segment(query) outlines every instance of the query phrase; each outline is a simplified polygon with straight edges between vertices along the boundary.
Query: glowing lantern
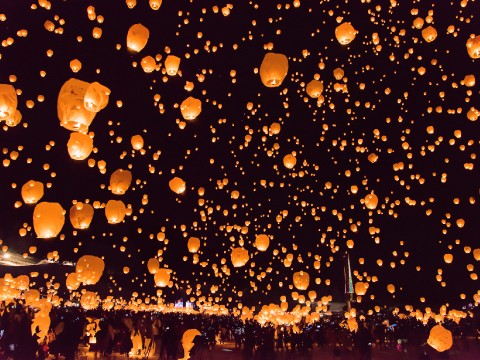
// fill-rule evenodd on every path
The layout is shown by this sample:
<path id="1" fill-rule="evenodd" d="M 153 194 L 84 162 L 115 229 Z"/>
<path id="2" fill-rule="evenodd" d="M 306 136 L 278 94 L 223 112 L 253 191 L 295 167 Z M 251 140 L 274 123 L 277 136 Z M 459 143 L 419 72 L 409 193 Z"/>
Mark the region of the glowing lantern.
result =
<path id="1" fill-rule="evenodd" d="M 26 275 L 20 275 L 14 279 L 13 286 L 17 289 L 21 291 L 25 291 L 28 290 L 30 281 L 29 277 Z"/>
<path id="2" fill-rule="evenodd" d="M 180 106 L 181 113 L 184 119 L 189 120 L 193 120 L 201 113 L 202 109 L 202 104 L 200 100 L 193 97 L 189 97 L 183 101 Z"/>
<path id="3" fill-rule="evenodd" d="M 154 58 L 151 56 L 146 56 L 141 60 L 141 64 L 142 68 L 145 73 L 151 73 L 155 70 L 157 66 L 155 58 Z"/>
<path id="4" fill-rule="evenodd" d="M 17 107 L 18 102 L 17 101 L 17 95 L 15 89 L 12 85 L 6 84 L 0 84 L 0 121 L 9 119 L 13 117 Z"/>
<path id="5" fill-rule="evenodd" d="M 90 225 L 93 218 L 94 212 L 92 205 L 86 203 L 78 202 L 70 208 L 69 215 L 70 221 L 72 225 L 75 229 L 87 229 Z"/>
<path id="6" fill-rule="evenodd" d="M 323 83 L 320 81 L 316 80 L 312 80 L 307 84 L 306 89 L 307 94 L 312 98 L 316 98 L 320 97 L 323 91 Z"/>
<path id="7" fill-rule="evenodd" d="M 70 157 L 75 160 L 83 160 L 87 158 L 91 153 L 93 149 L 93 139 L 86 134 L 76 132 L 72 132 L 68 141 L 67 146 L 68 152 Z"/>
<path id="8" fill-rule="evenodd" d="M 357 321 L 355 317 L 349 317 L 347 321 L 347 325 L 350 332 L 357 332 L 359 326 Z"/>
<path id="9" fill-rule="evenodd" d="M 261 234 L 256 237 L 254 245 L 259 251 L 265 251 L 268 249 L 270 241 L 269 237 L 265 234 Z"/>
<path id="10" fill-rule="evenodd" d="M 127 34 L 127 48 L 131 51 L 136 52 L 140 52 L 146 45 L 148 41 L 149 35 L 149 31 L 146 27 L 139 23 L 131 26 Z"/>
<path id="11" fill-rule="evenodd" d="M 100 279 L 103 273 L 105 266 L 104 261 L 100 258 L 95 256 L 89 255 L 85 255 L 80 258 L 77 262 L 76 266 L 77 280 L 86 285 L 92 285 L 97 283 Z"/>
<path id="12" fill-rule="evenodd" d="M 295 272 L 293 275 L 293 283 L 296 289 L 301 290 L 305 290 L 309 287 L 310 277 L 308 273 L 303 271 L 298 271 L 300 272 Z"/>
<path id="13" fill-rule="evenodd" d="M 25 303 L 25 305 L 29 306 L 33 306 L 34 304 L 40 300 L 40 293 L 38 290 L 34 289 L 30 289 L 24 293 Z"/>
<path id="14" fill-rule="evenodd" d="M 109 200 L 106 205 L 105 208 L 105 215 L 109 224 L 116 224 L 122 222 L 126 214 L 126 208 L 125 204 L 121 201 L 111 200 Z"/>
<path id="15" fill-rule="evenodd" d="M 341 68 L 336 68 L 335 70 L 334 68 L 333 74 L 336 80 L 341 80 L 344 76 L 344 70 Z"/>
<path id="16" fill-rule="evenodd" d="M 83 309 L 88 310 L 92 310 L 97 308 L 99 303 L 99 299 L 95 293 L 90 291 L 86 291 L 82 296 L 80 300 L 80 303 Z"/>
<path id="17" fill-rule="evenodd" d="M 158 287 L 166 287 L 168 284 L 170 280 L 170 276 L 171 270 L 169 269 L 162 268 L 155 272 L 154 277 L 155 285 Z"/>
<path id="18" fill-rule="evenodd" d="M 364 202 L 365 200 L 365 205 L 368 209 L 372 210 L 376 209 L 376 208 L 378 204 L 378 197 L 372 192 L 365 197 Z"/>
<path id="19" fill-rule="evenodd" d="M 395 291 L 395 286 L 392 284 L 388 284 L 387 287 L 388 292 L 392 293 L 392 295 Z"/>
<path id="20" fill-rule="evenodd" d="M 480 261 L 480 249 L 476 248 L 478 249 L 474 249 L 473 252 L 474 259 L 477 261 Z"/>
<path id="21" fill-rule="evenodd" d="M 137 4 L 137 0 L 126 0 L 126 4 L 129 9 L 133 9 Z"/>
<path id="22" fill-rule="evenodd" d="M 156 10 L 158 10 L 162 4 L 162 0 L 149 0 L 149 4 L 151 8 L 151 9 Z"/>
<path id="23" fill-rule="evenodd" d="M 84 99 L 84 106 L 86 110 L 96 113 L 100 111 L 106 107 L 109 100 L 109 96 L 111 92 L 110 89 L 101 84 L 97 82 L 92 82 L 88 87 L 85 94 Z"/>
<path id="24" fill-rule="evenodd" d="M 64 224 L 65 218 L 65 211 L 60 204 L 56 203 L 48 202 L 42 202 L 37 204 L 34 210 L 33 215 L 33 221 L 34 229 L 36 233 L 38 238 L 49 238 L 56 237 L 60 232 Z"/>
<path id="25" fill-rule="evenodd" d="M 439 352 L 443 352 L 450 349 L 453 344 L 453 339 L 451 331 L 450 331 L 439 324 L 433 327 L 430 331 L 429 337 L 427 343 L 433 348 Z"/>
<path id="26" fill-rule="evenodd" d="M 147 263 L 147 267 L 150 274 L 155 274 L 159 269 L 159 262 L 157 258 L 150 258 Z"/>
<path id="27" fill-rule="evenodd" d="M 241 247 L 238 247 L 231 250 L 231 261 L 234 267 L 241 267 L 245 265 L 249 260 L 249 255 L 247 250 Z"/>
<path id="28" fill-rule="evenodd" d="M 75 60 L 70 61 L 70 67 L 72 71 L 72 72 L 76 73 L 80 71 L 82 67 L 82 63 L 77 59 L 73 59 Z"/>
<path id="29" fill-rule="evenodd" d="M 471 37 L 467 40 L 466 45 L 469 56 L 473 59 L 477 59 L 480 58 L 480 35 L 476 35 L 478 36 Z"/>
<path id="30" fill-rule="evenodd" d="M 81 284 L 80 280 L 78 278 L 78 274 L 75 272 L 69 274 L 66 279 L 66 286 L 68 290 L 73 291 L 77 290 L 78 288 Z"/>
<path id="31" fill-rule="evenodd" d="M 12 117 L 5 119 L 6 125 L 10 127 L 14 127 L 20 123 L 21 122 L 22 116 L 19 110 L 15 110 L 15 111 Z"/>
<path id="32" fill-rule="evenodd" d="M 422 30 L 422 36 L 426 42 L 431 42 L 435 40 L 437 36 L 437 32 L 435 28 L 431 26 L 428 26 L 428 27 Z"/>
<path id="33" fill-rule="evenodd" d="M 61 126 L 69 130 L 82 132 L 86 133 L 96 114 L 86 109 L 84 105 L 84 101 L 85 95 L 90 84 L 86 82 L 72 78 L 66 81 L 60 90 L 57 101 L 57 111 Z"/>
<path id="34" fill-rule="evenodd" d="M 335 36 L 338 42 L 343 45 L 346 45 L 350 43 L 355 39 L 356 35 L 356 31 L 350 23 L 346 22 L 341 24 L 335 29 Z"/>
<path id="35" fill-rule="evenodd" d="M 266 54 L 261 64 L 260 69 L 260 75 L 262 83 L 267 87 L 279 87 L 282 83 L 286 76 L 288 72 L 288 58 L 284 55 L 270 52 Z"/>
<path id="36" fill-rule="evenodd" d="M 168 55 L 166 59 L 165 60 L 165 68 L 168 75 L 173 76 L 177 74 L 179 67 L 181 59 L 179 57 L 172 55 Z"/>
<path id="37" fill-rule="evenodd" d="M 187 246 L 190 253 L 197 253 L 200 247 L 200 239 L 196 237 L 190 237 L 188 241 L 188 242 Z"/>
<path id="38" fill-rule="evenodd" d="M 445 253 L 444 258 L 445 263 L 449 264 L 452 263 L 453 259 L 453 255 L 451 254 L 446 254 Z"/>
<path id="39" fill-rule="evenodd" d="M 34 204 L 36 203 L 43 197 L 44 193 L 44 186 L 42 182 L 38 182 L 33 180 L 31 180 L 27 182 L 22 186 L 21 193 L 23 201 L 27 204 Z"/>
<path id="40" fill-rule="evenodd" d="M 288 169 L 293 169 L 296 164 L 296 157 L 292 154 L 288 154 L 283 158 L 283 162 L 284 166 Z"/>
<path id="41" fill-rule="evenodd" d="M 178 177 L 174 177 L 173 179 L 169 181 L 169 186 L 172 191 L 178 194 L 179 194 L 183 193 L 186 189 L 186 184 L 184 180 Z"/>
<path id="42" fill-rule="evenodd" d="M 132 179 L 132 173 L 128 170 L 118 169 L 111 174 L 110 181 L 110 187 L 113 194 L 119 195 L 123 195 L 127 191 L 130 186 Z"/>
<path id="43" fill-rule="evenodd" d="M 135 135 L 131 137 L 131 144 L 133 149 L 136 150 L 140 150 L 142 149 L 144 145 L 144 141 L 141 135 Z"/>
<path id="44" fill-rule="evenodd" d="M 355 294 L 359 296 L 362 296 L 366 294 L 367 289 L 364 283 L 362 282 L 357 282 L 355 285 Z"/>

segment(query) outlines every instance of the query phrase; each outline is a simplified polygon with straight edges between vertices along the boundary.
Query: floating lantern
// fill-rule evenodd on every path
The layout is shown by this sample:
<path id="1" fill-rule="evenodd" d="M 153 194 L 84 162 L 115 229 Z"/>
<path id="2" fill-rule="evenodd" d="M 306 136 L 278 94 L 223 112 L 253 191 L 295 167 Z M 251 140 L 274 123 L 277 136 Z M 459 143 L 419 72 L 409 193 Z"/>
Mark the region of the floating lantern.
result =
<path id="1" fill-rule="evenodd" d="M 127 191 L 130 186 L 132 179 L 132 173 L 128 170 L 121 169 L 117 169 L 116 171 L 111 174 L 110 181 L 110 188 L 112 193 L 118 195 L 123 195 Z"/>
<path id="2" fill-rule="evenodd" d="M 189 97 L 183 101 L 180 106 L 181 113 L 184 119 L 189 120 L 193 120 L 201 113 L 202 109 L 202 104 L 200 100 L 193 97 Z"/>
<path id="3" fill-rule="evenodd" d="M 136 52 L 140 52 L 146 45 L 148 41 L 149 37 L 149 31 L 146 27 L 139 23 L 131 26 L 127 34 L 127 48 L 131 51 Z"/>
<path id="4" fill-rule="evenodd" d="M 93 206 L 87 203 L 78 202 L 70 208 L 69 215 L 70 221 L 72 225 L 75 229 L 87 229 L 90 225 L 93 218 L 94 212 Z"/>
<path id="5" fill-rule="evenodd" d="M 293 283 L 296 289 L 301 290 L 305 290 L 309 287 L 310 277 L 308 273 L 303 271 L 298 271 L 300 272 L 295 272 L 293 275 Z"/>
<path id="6" fill-rule="evenodd" d="M 249 255 L 247 250 L 241 247 L 238 247 L 231 250 L 231 261 L 234 267 L 243 267 L 249 260 Z"/>
<path id="7" fill-rule="evenodd" d="M 93 149 L 93 139 L 89 135 L 81 133 L 76 132 L 72 132 L 68 141 L 67 146 L 68 152 L 70 157 L 75 160 L 83 160 L 87 158 L 91 153 Z"/>
<path id="8" fill-rule="evenodd" d="M 336 27 L 335 32 L 335 36 L 338 42 L 343 45 L 347 45 L 353 41 L 355 39 L 356 35 L 356 31 L 350 23 L 346 22 Z"/>
<path id="9" fill-rule="evenodd" d="M 270 242 L 269 236 L 265 234 L 261 234 L 256 237 L 254 245 L 259 251 L 265 251 L 268 249 Z"/>
<path id="10" fill-rule="evenodd" d="M 44 186 L 42 182 L 34 181 L 35 180 L 30 180 L 22 186 L 21 193 L 23 201 L 27 204 L 34 204 L 36 203 L 43 197 L 44 193 Z"/>
<path id="11" fill-rule="evenodd" d="M 168 55 L 166 59 L 165 60 L 165 67 L 167 74 L 171 76 L 175 76 L 177 74 L 179 67 L 181 59 L 179 57 L 172 55 Z"/>
<path id="12" fill-rule="evenodd" d="M 282 83 L 286 76 L 288 72 L 288 58 L 284 55 L 270 52 L 266 54 L 261 64 L 260 69 L 260 75 L 262 83 L 267 87 L 279 87 Z"/>
<path id="13" fill-rule="evenodd" d="M 169 186 L 172 191 L 178 194 L 179 194 L 183 193 L 186 189 L 186 184 L 184 180 L 178 177 L 174 177 L 173 179 L 169 181 Z"/>
<path id="14" fill-rule="evenodd" d="M 56 237 L 60 232 L 63 227 L 65 219 L 65 211 L 60 204 L 52 202 L 42 202 L 37 204 L 34 210 L 33 215 L 33 219 L 34 229 L 36 233 L 38 238 L 49 238 Z"/>
<path id="15" fill-rule="evenodd" d="M 453 343 L 453 339 L 451 331 L 450 331 L 439 324 L 435 326 L 431 329 L 428 337 L 427 342 L 430 346 L 439 352 L 443 352 L 448 350 L 452 347 Z"/>
<path id="16" fill-rule="evenodd" d="M 121 201 L 111 200 L 109 200 L 106 205 L 105 208 L 105 215 L 109 224 L 117 224 L 123 221 L 124 218 L 126 214 L 126 208 L 125 204 Z"/>
<path id="17" fill-rule="evenodd" d="M 197 253 L 200 247 L 200 239 L 196 237 L 190 237 L 187 244 L 189 252 L 192 253 Z"/>

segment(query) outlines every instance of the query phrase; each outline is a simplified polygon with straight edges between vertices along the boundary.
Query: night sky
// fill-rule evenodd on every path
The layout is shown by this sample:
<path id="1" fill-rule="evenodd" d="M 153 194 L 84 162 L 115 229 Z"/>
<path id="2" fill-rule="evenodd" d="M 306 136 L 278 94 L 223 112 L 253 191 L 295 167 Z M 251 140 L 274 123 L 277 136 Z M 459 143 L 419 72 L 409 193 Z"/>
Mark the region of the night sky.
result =
<path id="1" fill-rule="evenodd" d="M 0 84 L 12 84 L 17 91 L 22 123 L 12 128 L 1 122 L 0 213 L 0 237 L 9 252 L 23 254 L 36 245 L 35 259 L 45 259 L 50 251 L 58 251 L 60 261 L 76 262 L 81 255 L 103 256 L 106 268 L 100 284 L 85 287 L 105 295 L 129 297 L 136 290 L 142 297 L 157 293 L 152 275 L 147 272 L 147 259 L 159 257 L 161 266 L 172 270 L 173 287 L 162 289 L 167 298 L 186 291 L 189 297 L 212 296 L 216 302 L 230 306 L 267 304 L 295 291 L 306 296 L 309 290 L 343 300 L 343 254 L 349 250 L 355 280 L 370 283 L 363 305 L 420 304 L 436 306 L 447 303 L 457 306 L 471 303 L 480 286 L 474 279 L 478 266 L 472 251 L 479 247 L 479 144 L 478 115 L 466 115 L 479 104 L 480 63 L 469 56 L 465 45 L 471 34 L 480 34 L 478 1 L 268 1 L 256 2 L 164 1 L 157 11 L 151 9 L 147 0 L 139 0 L 133 10 L 123 1 L 52 1 L 50 10 L 30 1 L 2 1 L 0 5 Z M 105 175 L 86 161 L 71 160 L 66 147 L 71 132 L 59 125 L 56 101 L 61 87 L 70 78 L 100 83 L 111 90 L 108 106 L 97 114 L 90 127 L 95 148 L 89 159 L 107 162 Z M 33 228 L 34 205 L 14 206 L 21 198 L 21 188 L 29 179 L 44 182 L 46 192 L 40 201 L 57 202 L 67 211 L 61 235 L 51 239 L 38 239 Z M 67 216 L 73 201 L 105 204 L 113 198 L 131 206 L 133 213 L 118 225 L 107 224 L 103 208 L 97 208 L 89 229 L 75 231 Z M 289 72 L 280 87 L 266 88 L 257 72 L 267 51 L 288 56 Z M 136 53 L 126 50 L 127 29 L 139 22 L 151 31 L 144 50 Z M 125 195 L 115 195 L 108 189 L 110 176 L 116 169 L 130 169 L 134 178 Z M 202 101 L 202 112 L 195 120 L 183 120 L 178 105 L 190 95 Z M 335 39 L 335 27 L 349 21 L 357 31 L 354 41 L 344 46 Z M 242 245 L 250 253 L 249 263 L 234 269 L 230 259 L 231 249 Z M 305 292 L 292 289 L 292 273 L 303 270 L 310 274 L 310 286 Z M 417 17 L 437 30 L 437 39 L 428 43 L 413 24 Z M 304 88 L 317 76 L 323 84 L 323 102 L 311 98 Z M 177 76 L 166 75 L 163 62 L 169 53 L 182 58 Z M 190 236 L 202 239 L 197 264 L 186 246 Z M 177 175 L 187 183 L 184 194 L 171 192 L 168 182 Z M 145 73 L 140 63 L 145 56 L 157 57 L 157 71 Z M 253 244 L 260 233 L 270 236 L 270 247 L 259 253 Z M 363 199 L 373 191 L 379 201 L 375 210 L 366 209 Z M 140 134 L 144 140 L 144 152 L 132 149 L 131 136 Z M 294 152 L 297 162 L 292 170 L 284 166 L 283 157 Z M 74 74 L 69 61 L 79 59 L 83 68 Z M 464 81 L 466 75 L 475 75 L 477 83 L 469 88 Z M 99 40 L 91 36 L 94 27 L 103 29 Z M 45 21 L 54 22 L 56 31 L 46 31 Z M 278 135 L 271 132 L 273 122 L 282 125 Z M 283 264 L 288 254 L 294 255 L 291 267 Z M 66 293 L 64 280 L 57 276 L 63 297 Z M 87 7 L 95 7 L 93 21 L 88 18 Z M 345 72 L 339 80 L 333 76 L 337 67 Z M 444 254 L 453 254 L 453 263 L 445 264 Z M 195 85 L 191 92 L 184 89 L 187 80 Z M 387 284 L 396 285 L 394 295 L 387 291 Z M 29 31 L 26 37 L 17 36 L 20 29 Z M 320 271 L 313 268 L 315 260 L 321 261 Z M 347 240 L 353 240 L 354 248 L 347 248 Z"/>

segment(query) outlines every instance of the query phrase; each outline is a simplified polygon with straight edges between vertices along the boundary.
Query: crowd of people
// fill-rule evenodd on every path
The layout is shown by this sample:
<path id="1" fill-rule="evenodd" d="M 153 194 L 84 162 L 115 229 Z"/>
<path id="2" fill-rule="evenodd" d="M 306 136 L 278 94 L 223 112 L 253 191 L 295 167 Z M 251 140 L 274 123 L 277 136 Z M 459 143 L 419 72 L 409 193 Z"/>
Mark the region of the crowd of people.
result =
<path id="1" fill-rule="evenodd" d="M 411 317 L 401 318 L 391 313 L 378 313 L 374 315 L 359 317 L 357 331 L 352 331 L 346 326 L 343 314 L 335 314 L 323 317 L 314 324 L 300 323 L 288 325 L 261 324 L 251 319 L 244 321 L 234 316 L 219 316 L 196 313 L 189 314 L 180 312 L 158 313 L 147 313 L 124 311 L 87 311 L 74 307 L 54 307 L 50 313 L 50 327 L 47 335 L 39 338 L 40 330 L 31 326 L 36 309 L 18 303 L 2 304 L 0 322 L 0 359 L 44 359 L 51 356 L 73 360 L 78 350 L 87 347 L 98 359 L 114 353 L 124 354 L 128 358 L 130 354 L 166 360 L 183 358 L 182 334 L 188 329 L 197 329 L 201 335 L 195 337 L 190 356 L 195 360 L 195 355 L 213 349 L 218 343 L 231 342 L 244 359 L 274 359 L 280 354 L 308 354 L 315 346 L 331 350 L 334 358 L 346 350 L 352 352 L 356 359 L 371 359 L 371 347 L 388 348 L 401 354 L 409 347 L 417 347 L 427 360 L 430 349 L 426 344 L 429 332 L 435 321 L 424 324 Z M 445 321 L 444 326 L 451 330 L 456 340 L 468 346 L 467 338 L 477 340 L 480 334 L 480 313 L 474 312 L 459 322 Z"/>

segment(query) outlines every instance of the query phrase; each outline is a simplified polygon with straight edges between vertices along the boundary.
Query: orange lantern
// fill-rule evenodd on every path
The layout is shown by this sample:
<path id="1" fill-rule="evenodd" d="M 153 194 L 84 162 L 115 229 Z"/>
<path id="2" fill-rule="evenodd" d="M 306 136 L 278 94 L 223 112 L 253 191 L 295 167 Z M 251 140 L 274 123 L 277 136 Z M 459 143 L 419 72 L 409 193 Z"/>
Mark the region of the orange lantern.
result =
<path id="1" fill-rule="evenodd" d="M 323 83 L 320 81 L 316 80 L 312 80 L 307 84 L 306 89 L 307 94 L 312 98 L 316 98 L 320 97 L 323 91 Z"/>
<path id="2" fill-rule="evenodd" d="M 376 208 L 378 204 L 378 198 L 373 192 L 369 194 L 364 198 L 365 205 L 368 209 L 372 210 L 376 209 Z"/>
<path id="3" fill-rule="evenodd" d="M 170 276 L 171 270 L 169 269 L 161 268 L 154 274 L 154 278 L 155 284 L 158 287 L 166 287 L 168 284 L 170 280 Z"/>
<path id="4" fill-rule="evenodd" d="M 466 43 L 467 50 L 469 55 L 472 59 L 476 59 L 480 58 L 480 35 L 478 35 L 469 38 Z"/>
<path id="5" fill-rule="evenodd" d="M 296 157 L 292 154 L 287 154 L 283 159 L 284 166 L 288 169 L 293 169 L 296 164 Z"/>
<path id="6" fill-rule="evenodd" d="M 286 76 L 288 72 L 288 60 L 285 55 L 271 52 L 266 54 L 261 64 L 260 69 L 260 75 L 262 83 L 267 87 L 279 87 L 282 83 Z"/>
<path id="7" fill-rule="evenodd" d="M 149 37 L 149 31 L 146 27 L 139 23 L 131 26 L 127 34 L 127 48 L 131 51 L 136 52 L 140 52 L 146 45 L 148 41 Z"/>
<path id="8" fill-rule="evenodd" d="M 141 150 L 144 146 L 144 141 L 141 135 L 135 135 L 131 137 L 131 144 L 133 149 L 136 150 Z"/>
<path id="9" fill-rule="evenodd" d="M 118 195 L 123 195 L 127 191 L 130 186 L 132 179 L 132 173 L 128 170 L 118 169 L 111 174 L 110 181 L 110 188 L 112 193 Z"/>
<path id="10" fill-rule="evenodd" d="M 169 186 L 172 191 L 178 194 L 179 194 L 183 193 L 186 189 L 186 184 L 184 180 L 178 177 L 174 177 L 173 179 L 169 181 Z"/>
<path id="11" fill-rule="evenodd" d="M 36 203 L 43 197 L 44 193 L 44 186 L 42 182 L 38 182 L 33 180 L 30 180 L 22 186 L 21 193 L 23 201 L 27 204 L 34 204 Z"/>
<path id="12" fill-rule="evenodd" d="M 450 331 L 439 324 L 435 326 L 430 330 L 429 337 L 426 342 L 433 348 L 439 352 L 443 352 L 448 350 L 452 347 L 453 343 L 453 339 L 451 331 Z"/>
<path id="13" fill-rule="evenodd" d="M 295 272 L 293 275 L 293 283 L 296 289 L 301 290 L 305 290 L 309 287 L 310 278 L 308 273 L 303 271 L 298 271 L 300 272 Z"/>
<path id="14" fill-rule="evenodd" d="M 96 113 L 100 111 L 106 107 L 108 103 L 110 94 L 111 93 L 110 89 L 101 84 L 97 82 L 92 82 L 88 87 L 85 94 L 84 99 L 84 106 L 86 110 Z"/>
<path id="15" fill-rule="evenodd" d="M 42 202 L 37 204 L 34 210 L 33 215 L 33 221 L 34 229 L 36 233 L 38 238 L 49 238 L 56 237 L 60 232 L 63 227 L 65 219 L 65 211 L 60 204 L 56 203 L 48 202 Z"/>
<path id="16" fill-rule="evenodd" d="M 269 236 L 265 234 L 261 234 L 256 237 L 254 245 L 259 251 L 265 251 L 268 249 L 270 241 Z"/>
<path id="17" fill-rule="evenodd" d="M 202 109 L 202 104 L 200 100 L 193 97 L 189 97 L 183 101 L 180 106 L 181 113 L 184 119 L 189 120 L 193 120 L 201 113 Z"/>
<path id="18" fill-rule="evenodd" d="M 428 26 L 428 27 L 422 30 L 422 36 L 426 42 L 431 42 L 435 40 L 437 36 L 437 31 L 434 27 L 430 26 Z"/>
<path id="19" fill-rule="evenodd" d="M 111 200 L 109 200 L 106 205 L 105 208 L 105 215 L 109 224 L 117 224 L 123 221 L 124 218 L 126 214 L 126 208 L 125 204 L 121 201 Z"/>
<path id="20" fill-rule="evenodd" d="M 234 267 L 243 267 L 249 260 L 249 254 L 247 250 L 241 247 L 238 247 L 231 250 L 231 261 Z"/>
<path id="21" fill-rule="evenodd" d="M 155 274 L 159 269 L 159 262 L 157 258 L 150 258 L 147 263 L 147 268 L 150 274 Z"/>
<path id="22" fill-rule="evenodd" d="M 172 55 L 168 55 L 166 59 L 165 60 L 165 68 L 168 75 L 173 76 L 177 74 L 179 67 L 181 59 L 179 57 Z"/>
<path id="23" fill-rule="evenodd" d="M 192 253 L 197 253 L 200 247 L 200 239 L 196 237 L 190 237 L 187 244 L 189 252 Z"/>
<path id="24" fill-rule="evenodd" d="M 0 84 L 0 121 L 6 120 L 10 118 L 13 118 L 17 107 L 18 102 L 17 99 L 17 95 L 15 89 L 12 85 L 6 84 Z"/>
<path id="25" fill-rule="evenodd" d="M 66 279 L 66 286 L 68 290 L 73 291 L 77 290 L 81 283 L 78 278 L 78 274 L 75 272 L 69 274 Z"/>
<path id="26" fill-rule="evenodd" d="M 338 42 L 342 45 L 346 45 L 350 43 L 355 39 L 356 35 L 356 31 L 350 23 L 346 22 L 338 26 L 335 30 L 335 36 Z"/>
<path id="27" fill-rule="evenodd" d="M 92 285 L 97 283 L 100 279 L 103 273 L 105 266 L 104 262 L 101 258 L 91 255 L 85 255 L 80 258 L 77 262 L 76 266 L 77 280 L 82 283 L 86 285 Z"/>
<path id="28" fill-rule="evenodd" d="M 86 133 L 96 114 L 86 109 L 84 105 L 84 101 L 85 95 L 90 84 L 87 82 L 72 78 L 65 82 L 60 90 L 57 101 L 57 111 L 61 126 L 69 130 L 82 132 Z"/>
<path id="29" fill-rule="evenodd" d="M 87 158 L 91 153 L 93 149 L 93 139 L 89 135 L 81 133 L 76 132 L 72 132 L 68 141 L 67 146 L 68 152 L 70 157 L 75 160 L 83 160 Z"/>
<path id="30" fill-rule="evenodd" d="M 72 225 L 75 229 L 87 229 L 90 225 L 93 218 L 94 212 L 93 206 L 87 203 L 78 202 L 70 208 L 69 215 L 70 221 Z"/>

